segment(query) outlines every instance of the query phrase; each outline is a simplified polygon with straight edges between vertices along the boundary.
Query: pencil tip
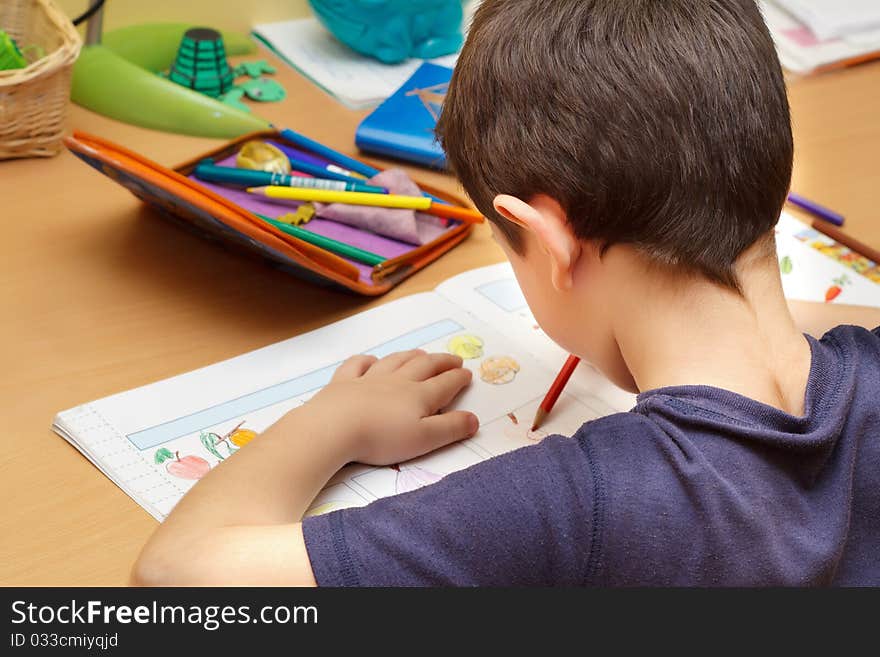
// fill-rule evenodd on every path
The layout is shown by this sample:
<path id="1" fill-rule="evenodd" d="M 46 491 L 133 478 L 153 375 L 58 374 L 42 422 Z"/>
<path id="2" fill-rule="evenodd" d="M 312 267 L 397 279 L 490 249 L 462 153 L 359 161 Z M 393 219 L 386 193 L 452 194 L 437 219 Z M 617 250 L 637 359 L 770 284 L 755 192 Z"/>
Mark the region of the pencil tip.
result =
<path id="1" fill-rule="evenodd" d="M 537 431 L 543 423 L 547 416 L 547 412 L 543 408 L 539 408 L 536 413 L 534 420 L 532 424 L 531 431 Z"/>

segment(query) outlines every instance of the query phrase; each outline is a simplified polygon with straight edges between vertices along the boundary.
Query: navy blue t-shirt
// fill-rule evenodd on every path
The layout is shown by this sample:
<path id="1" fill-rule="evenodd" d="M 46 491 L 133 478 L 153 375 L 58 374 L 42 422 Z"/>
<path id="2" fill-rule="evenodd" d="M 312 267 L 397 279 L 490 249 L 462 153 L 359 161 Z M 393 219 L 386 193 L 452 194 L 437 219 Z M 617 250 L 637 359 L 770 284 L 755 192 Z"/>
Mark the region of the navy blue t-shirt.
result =
<path id="1" fill-rule="evenodd" d="M 572 438 L 552 436 L 538 444 L 483 462 L 417 491 L 377 501 L 364 508 L 344 510 L 304 520 L 305 541 L 317 582 L 322 586 L 427 585 L 731 585 L 880 585 L 880 332 L 843 325 L 817 341 L 809 337 L 813 357 L 802 418 L 728 391 L 702 386 L 671 387 L 642 393 L 634 410 L 585 423 Z"/>

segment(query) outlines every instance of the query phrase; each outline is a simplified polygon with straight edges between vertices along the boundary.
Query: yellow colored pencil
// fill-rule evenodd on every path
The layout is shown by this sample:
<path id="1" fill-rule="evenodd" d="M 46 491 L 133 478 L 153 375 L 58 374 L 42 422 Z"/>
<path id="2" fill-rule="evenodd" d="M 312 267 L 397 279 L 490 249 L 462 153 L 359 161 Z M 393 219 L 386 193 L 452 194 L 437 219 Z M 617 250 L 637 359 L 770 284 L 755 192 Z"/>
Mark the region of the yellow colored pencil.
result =
<path id="1" fill-rule="evenodd" d="M 432 203 L 432 199 L 428 197 L 418 197 L 387 194 L 378 194 L 358 192 L 351 192 L 291 187 L 269 186 L 249 188 L 247 192 L 255 194 L 261 194 L 267 197 L 281 199 L 307 202 L 330 203 L 340 203 L 356 205 L 390 208 L 420 210 L 430 210 Z"/>

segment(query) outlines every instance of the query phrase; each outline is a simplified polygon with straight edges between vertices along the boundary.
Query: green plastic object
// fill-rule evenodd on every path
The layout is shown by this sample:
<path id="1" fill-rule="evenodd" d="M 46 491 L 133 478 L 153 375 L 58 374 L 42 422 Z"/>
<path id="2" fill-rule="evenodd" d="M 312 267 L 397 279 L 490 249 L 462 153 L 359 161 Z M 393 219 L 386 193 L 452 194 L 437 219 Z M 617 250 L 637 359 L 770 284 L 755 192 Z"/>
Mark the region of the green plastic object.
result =
<path id="1" fill-rule="evenodd" d="M 222 38 L 218 31 L 208 28 L 192 28 L 185 33 L 167 78 L 175 83 L 216 98 L 227 92 L 233 85 L 233 71 L 228 62 Z"/>
<path id="2" fill-rule="evenodd" d="M 152 23 L 128 26 L 105 33 L 102 39 L 102 45 L 131 63 L 155 73 L 167 71 L 173 63 L 182 40 L 187 31 L 197 26 L 190 23 Z M 239 33 L 220 30 L 227 56 L 249 55 L 256 52 L 256 44 L 247 36 Z"/>
<path id="3" fill-rule="evenodd" d="M 241 101 L 245 94 L 245 90 L 239 87 L 233 87 L 233 88 L 218 98 L 219 101 L 225 104 L 245 112 L 250 112 L 250 107 Z"/>
<path id="4" fill-rule="evenodd" d="M 264 60 L 259 60 L 252 62 L 242 62 L 233 70 L 236 77 L 248 76 L 255 79 L 260 77 L 264 74 L 276 74 L 276 69 Z"/>
<path id="5" fill-rule="evenodd" d="M 103 45 L 84 47 L 74 67 L 71 95 L 74 102 L 111 118 L 147 128 L 195 136 L 228 139 L 252 132 L 270 129 L 269 122 L 174 83 L 148 70 L 128 61 Z"/>
<path id="6" fill-rule="evenodd" d="M 243 90 L 247 96 L 252 100 L 263 102 L 278 102 L 285 99 L 286 95 L 285 89 L 276 81 L 266 78 L 259 78 L 246 81 L 237 86 Z"/>
<path id="7" fill-rule="evenodd" d="M 10 35 L 2 30 L 0 30 L 0 71 L 5 70 L 13 70 L 27 67 L 27 62 L 14 40 Z"/>

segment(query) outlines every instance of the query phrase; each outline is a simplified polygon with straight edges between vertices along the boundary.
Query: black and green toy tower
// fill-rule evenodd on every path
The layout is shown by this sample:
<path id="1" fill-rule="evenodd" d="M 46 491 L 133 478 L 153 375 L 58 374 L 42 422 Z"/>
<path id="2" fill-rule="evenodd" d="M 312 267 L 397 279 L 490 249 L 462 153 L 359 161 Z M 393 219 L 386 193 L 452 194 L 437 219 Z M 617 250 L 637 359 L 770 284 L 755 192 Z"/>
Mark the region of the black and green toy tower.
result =
<path id="1" fill-rule="evenodd" d="M 208 28 L 194 28 L 186 31 L 168 76 L 171 81 L 212 97 L 217 97 L 227 92 L 233 85 L 233 72 L 226 58 L 225 50 L 221 35 L 215 30 Z"/>

